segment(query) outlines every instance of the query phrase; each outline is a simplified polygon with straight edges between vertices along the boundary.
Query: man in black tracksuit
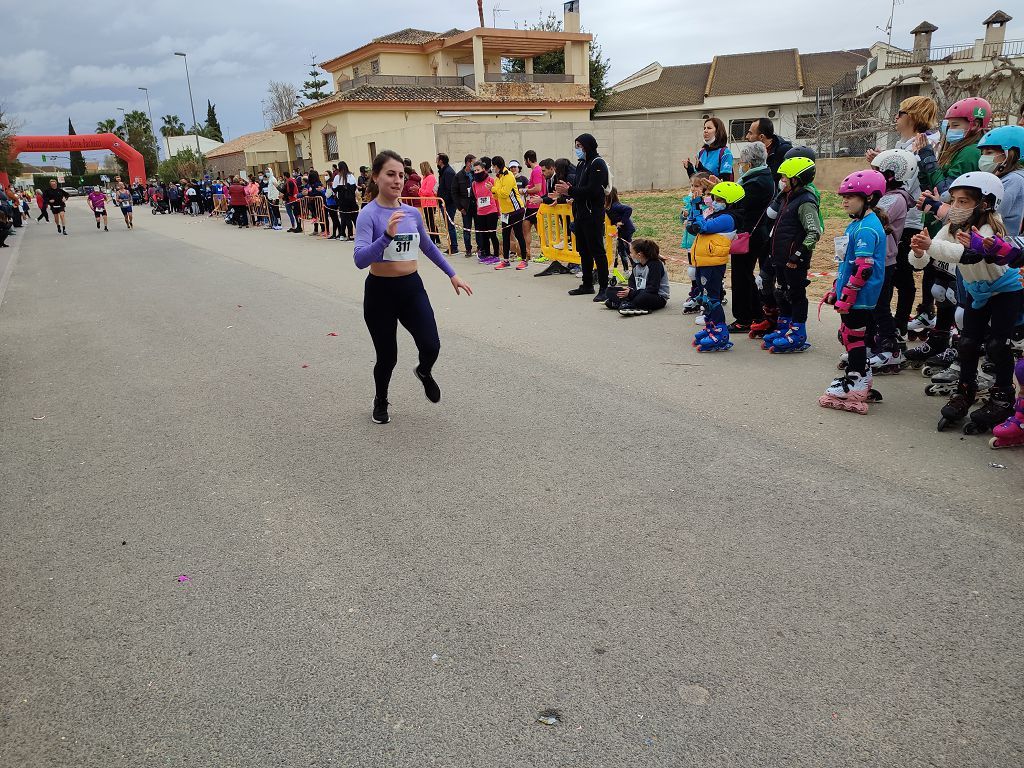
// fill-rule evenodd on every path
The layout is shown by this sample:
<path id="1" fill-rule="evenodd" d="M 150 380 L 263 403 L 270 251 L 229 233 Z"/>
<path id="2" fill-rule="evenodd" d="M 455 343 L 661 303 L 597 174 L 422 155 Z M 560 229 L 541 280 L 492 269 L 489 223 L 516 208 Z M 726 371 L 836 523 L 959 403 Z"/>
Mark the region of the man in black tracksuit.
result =
<path id="1" fill-rule="evenodd" d="M 476 199 L 472 192 L 473 173 L 472 165 L 476 158 L 470 154 L 465 156 L 463 169 L 455 174 L 454 187 L 454 202 L 461 214 L 463 230 L 463 240 L 467 257 L 473 255 L 471 233 L 476 214 Z M 476 238 L 478 255 L 482 253 L 482 237 L 478 232 Z"/>
<path id="2" fill-rule="evenodd" d="M 571 295 L 594 294 L 593 271 L 596 262 L 599 284 L 599 291 L 593 300 L 603 302 L 607 299 L 606 291 L 608 283 L 608 263 L 605 251 L 605 190 L 609 183 L 609 170 L 605 161 L 597 152 L 597 140 L 590 134 L 584 133 L 575 140 L 578 162 L 574 184 L 559 182 L 555 188 L 556 192 L 572 199 L 573 228 L 576 247 L 580 254 L 582 285 L 567 292 Z"/>
<path id="3" fill-rule="evenodd" d="M 436 156 L 438 182 L 436 195 L 443 203 L 443 216 L 449 235 L 451 254 L 459 253 L 457 233 L 454 221 L 456 211 L 455 190 L 457 173 L 450 165 L 448 155 L 440 153 Z"/>

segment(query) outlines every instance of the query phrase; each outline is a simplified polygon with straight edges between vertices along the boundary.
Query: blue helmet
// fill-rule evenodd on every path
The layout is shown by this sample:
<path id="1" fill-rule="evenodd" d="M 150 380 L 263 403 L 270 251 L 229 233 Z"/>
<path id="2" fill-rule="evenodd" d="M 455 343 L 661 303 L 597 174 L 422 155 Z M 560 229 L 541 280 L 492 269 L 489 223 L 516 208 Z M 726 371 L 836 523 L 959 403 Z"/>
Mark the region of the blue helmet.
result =
<path id="1" fill-rule="evenodd" d="M 979 150 L 987 147 L 1002 149 L 1004 152 L 1012 148 L 1016 148 L 1019 154 L 1024 156 L 1024 126 L 1008 125 L 989 130 L 978 143 Z"/>

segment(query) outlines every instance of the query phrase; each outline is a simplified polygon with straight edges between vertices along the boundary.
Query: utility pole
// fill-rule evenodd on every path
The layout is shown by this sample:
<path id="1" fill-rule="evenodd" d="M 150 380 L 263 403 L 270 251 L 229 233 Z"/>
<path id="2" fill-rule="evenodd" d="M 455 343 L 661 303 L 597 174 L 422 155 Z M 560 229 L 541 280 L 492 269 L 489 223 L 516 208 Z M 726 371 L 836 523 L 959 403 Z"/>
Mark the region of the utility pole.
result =
<path id="1" fill-rule="evenodd" d="M 192 95 L 187 64 L 187 55 L 183 52 L 174 52 L 174 55 L 183 57 L 185 64 L 185 68 L 191 107 L 193 118 L 193 128 L 197 129 L 198 125 L 194 105 L 194 101 Z M 202 155 L 199 140 L 198 131 L 196 131 L 195 139 L 196 137 L 197 155 Z"/>
<path id="2" fill-rule="evenodd" d="M 147 110 L 151 123 L 151 132 L 157 147 L 157 159 L 159 163 L 159 143 L 156 137 L 156 130 L 153 121 L 148 89 L 147 87 L 138 87 L 138 89 L 143 91 L 146 93 L 147 105 Z"/>

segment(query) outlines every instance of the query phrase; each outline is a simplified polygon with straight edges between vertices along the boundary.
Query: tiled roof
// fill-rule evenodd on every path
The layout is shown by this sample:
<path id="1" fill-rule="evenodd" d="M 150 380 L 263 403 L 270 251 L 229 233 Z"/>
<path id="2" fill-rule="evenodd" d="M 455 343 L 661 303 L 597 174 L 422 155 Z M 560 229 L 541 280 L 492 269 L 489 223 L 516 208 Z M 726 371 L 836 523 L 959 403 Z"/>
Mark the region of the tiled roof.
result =
<path id="1" fill-rule="evenodd" d="M 800 80 L 797 63 L 800 58 L 796 49 L 716 56 L 712 64 L 712 71 L 707 93 L 710 97 L 797 90 L 801 89 Z"/>
<path id="2" fill-rule="evenodd" d="M 279 134 L 273 130 L 266 130 L 243 135 L 220 146 L 206 153 L 206 157 L 216 157 L 244 151 L 251 146 L 276 137 Z"/>
<path id="3" fill-rule="evenodd" d="M 610 93 L 601 111 L 608 112 L 650 109 L 683 106 L 699 105 L 703 103 L 705 87 L 711 65 L 707 63 L 664 67 L 658 79 L 629 89 Z"/>
<path id="4" fill-rule="evenodd" d="M 815 96 L 817 88 L 832 86 L 845 75 L 852 72 L 866 60 L 871 55 L 869 49 L 850 49 L 852 50 L 804 54 L 800 55 L 801 68 L 803 75 L 803 93 L 808 96 Z"/>
<path id="5" fill-rule="evenodd" d="M 273 129 L 277 131 L 282 128 L 292 125 L 305 125 L 305 119 L 299 116 L 293 116 L 287 120 L 279 123 L 274 124 Z"/>
<path id="6" fill-rule="evenodd" d="M 456 28 L 440 33 L 412 28 L 407 28 L 402 30 L 379 37 L 373 39 L 373 43 L 419 44 L 442 38 L 451 37 L 463 32 Z"/>
<path id="7" fill-rule="evenodd" d="M 870 53 L 867 49 L 800 54 L 794 49 L 778 51 L 757 52 L 716 57 L 715 62 L 678 66 L 664 67 L 658 79 L 638 86 L 611 93 L 602 108 L 604 112 L 703 106 L 706 89 L 710 78 L 710 97 L 803 90 L 804 95 L 813 96 L 816 88 L 830 86 L 861 64 Z"/>
<path id="8" fill-rule="evenodd" d="M 987 25 L 995 23 L 1002 23 L 1004 24 L 1012 20 L 1012 17 L 1000 10 L 997 10 L 984 21 L 982 25 Z"/>
<path id="9" fill-rule="evenodd" d="M 918 26 L 911 30 L 911 34 L 925 33 L 929 33 L 937 31 L 938 27 L 927 21 L 922 21 Z"/>

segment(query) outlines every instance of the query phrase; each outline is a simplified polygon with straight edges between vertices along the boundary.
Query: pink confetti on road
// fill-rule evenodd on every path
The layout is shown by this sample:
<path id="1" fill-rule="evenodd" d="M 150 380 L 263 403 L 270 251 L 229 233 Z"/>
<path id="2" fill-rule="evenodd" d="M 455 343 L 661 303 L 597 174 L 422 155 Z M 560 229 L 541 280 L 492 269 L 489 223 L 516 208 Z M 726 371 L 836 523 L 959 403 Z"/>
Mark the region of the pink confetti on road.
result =
<path id="1" fill-rule="evenodd" d="M 189 582 L 191 581 L 190 577 L 184 574 L 182 574 L 177 577 L 177 581 L 180 583 L 184 583 Z"/>
<path id="2" fill-rule="evenodd" d="M 309 366 L 308 364 L 304 364 L 300 367 L 304 369 L 309 368 Z"/>
<path id="3" fill-rule="evenodd" d="M 337 337 L 339 334 L 336 332 L 329 332 L 327 335 L 327 336 L 332 337 Z"/>

